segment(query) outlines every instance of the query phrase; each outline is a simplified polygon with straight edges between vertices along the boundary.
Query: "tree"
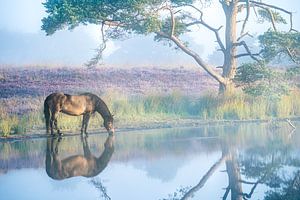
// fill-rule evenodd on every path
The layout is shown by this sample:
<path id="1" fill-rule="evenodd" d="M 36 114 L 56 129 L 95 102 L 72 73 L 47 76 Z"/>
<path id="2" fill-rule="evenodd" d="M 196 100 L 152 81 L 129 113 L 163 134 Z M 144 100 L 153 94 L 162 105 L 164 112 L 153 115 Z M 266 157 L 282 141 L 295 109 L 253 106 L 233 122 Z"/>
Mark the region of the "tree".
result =
<path id="1" fill-rule="evenodd" d="M 188 55 L 213 78 L 220 84 L 219 88 L 220 92 L 229 92 L 235 88 L 233 80 L 235 76 L 237 68 L 237 60 L 242 57 L 249 56 L 256 62 L 260 62 L 260 57 L 264 49 L 257 53 L 253 53 L 243 38 L 247 36 L 252 36 L 246 30 L 248 22 L 250 18 L 250 14 L 254 12 L 259 20 L 269 22 L 275 31 L 279 31 L 275 24 L 283 23 L 287 23 L 284 17 L 279 14 L 282 13 L 289 17 L 289 28 L 288 33 L 295 32 L 293 28 L 292 13 L 280 7 L 258 1 L 250 0 L 220 0 L 215 2 L 223 9 L 225 24 L 218 27 L 213 27 L 205 21 L 203 9 L 207 3 L 213 3 L 215 0 L 108 0 L 83 0 L 79 1 L 71 0 L 47 0 L 44 4 L 48 16 L 42 19 L 43 24 L 42 29 L 49 35 L 55 33 L 55 31 L 66 28 L 72 29 L 81 24 L 96 24 L 101 25 L 102 39 L 98 54 L 91 61 L 89 65 L 96 64 L 101 57 L 102 52 L 105 48 L 105 42 L 109 39 L 117 39 L 126 35 L 137 34 L 147 35 L 154 32 L 156 41 L 166 41 L 174 45 Z M 183 34 L 192 31 L 198 31 L 201 27 L 210 31 L 214 35 L 219 48 L 224 57 L 222 66 L 214 66 L 208 63 L 196 52 L 189 48 L 188 44 L 180 39 Z M 237 54 L 237 48 L 243 48 L 245 53 Z M 292 57 L 292 50 L 287 48 L 286 49 Z M 242 21 L 238 21 L 237 17 L 243 17 Z M 222 69 L 221 73 L 216 67 Z M 220 33 L 224 34 L 222 38 Z"/>

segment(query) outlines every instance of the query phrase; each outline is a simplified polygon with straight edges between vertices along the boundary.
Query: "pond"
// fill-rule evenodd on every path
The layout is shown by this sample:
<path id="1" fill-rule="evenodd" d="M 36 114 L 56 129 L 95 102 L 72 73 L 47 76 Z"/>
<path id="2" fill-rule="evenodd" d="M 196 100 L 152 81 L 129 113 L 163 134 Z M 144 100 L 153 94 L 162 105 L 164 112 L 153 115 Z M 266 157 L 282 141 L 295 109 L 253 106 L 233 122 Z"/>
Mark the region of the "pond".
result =
<path id="1" fill-rule="evenodd" d="M 65 136 L 61 140 L 57 138 L 35 139 L 0 143 L 0 197 L 5 200 L 26 199 L 30 200 L 63 199 L 107 199 L 120 200 L 129 199 L 133 200 L 174 199 L 282 199 L 300 199 L 300 132 L 291 128 L 287 123 L 260 123 L 215 125 L 187 128 L 177 128 L 123 132 L 116 132 L 115 136 L 110 136 L 103 134 L 93 134 L 86 138 L 79 136 Z M 299 123 L 294 124 L 299 127 Z"/>

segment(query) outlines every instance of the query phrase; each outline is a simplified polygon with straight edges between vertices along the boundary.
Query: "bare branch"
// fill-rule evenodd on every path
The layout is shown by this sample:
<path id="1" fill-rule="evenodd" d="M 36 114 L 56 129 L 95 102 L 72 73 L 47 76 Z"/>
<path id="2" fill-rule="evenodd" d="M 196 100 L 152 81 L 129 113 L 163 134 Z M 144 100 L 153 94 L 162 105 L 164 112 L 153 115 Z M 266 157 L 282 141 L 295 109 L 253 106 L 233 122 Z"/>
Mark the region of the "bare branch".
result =
<path id="1" fill-rule="evenodd" d="M 235 56 L 235 58 L 241 57 L 244 56 L 249 56 L 254 60 L 258 62 L 259 62 L 261 61 L 254 56 L 257 56 L 257 54 L 252 54 L 248 46 L 245 41 L 242 41 L 238 43 L 233 44 L 236 46 L 243 46 L 245 49 L 247 53 L 245 54 L 240 54 Z M 258 55 L 260 54 L 259 52 Z"/>
<path id="2" fill-rule="evenodd" d="M 264 175 L 259 179 L 257 181 L 253 183 L 250 184 L 253 184 L 252 189 L 251 187 L 250 193 L 243 193 L 240 195 L 242 195 L 244 199 L 250 199 L 252 196 L 258 184 L 264 183 L 263 182 L 269 174 L 270 172 L 271 171 L 266 171 Z"/>
<path id="3" fill-rule="evenodd" d="M 279 10 L 286 13 L 291 15 L 293 13 L 280 7 L 265 3 L 251 0 L 249 0 L 249 2 L 254 4 L 264 6 L 278 10 Z M 248 0 L 243 0 L 246 1 Z"/>
<path id="4" fill-rule="evenodd" d="M 287 46 L 286 49 L 288 55 L 292 60 L 293 62 L 299 64 L 299 60 L 298 62 L 294 57 L 293 53 L 291 51 Z"/>
<path id="5" fill-rule="evenodd" d="M 202 21 L 203 13 L 200 9 L 195 6 L 191 4 L 184 4 L 179 6 L 180 7 L 184 6 L 187 7 L 191 7 L 192 8 L 200 14 L 199 20 L 200 18 Z"/>
<path id="6" fill-rule="evenodd" d="M 251 0 L 249 2 L 255 5 L 255 6 L 266 7 L 281 11 L 282 12 L 283 12 L 289 15 L 290 21 L 290 27 L 289 32 L 293 30 L 293 14 L 292 12 L 287 10 L 280 7 L 265 3 Z M 247 0 L 242 0 L 245 1 Z"/>
<path id="7" fill-rule="evenodd" d="M 107 38 L 105 36 L 104 30 L 105 22 L 107 21 L 103 21 L 101 27 L 101 32 L 102 42 L 99 46 L 97 50 L 96 48 L 96 55 L 87 63 L 85 65 L 90 68 L 95 67 L 103 57 L 103 53 L 107 46 L 106 47 Z"/>
<path id="8" fill-rule="evenodd" d="M 105 20 L 101 23 L 104 25 L 106 25 L 110 27 L 113 26 L 121 26 L 121 22 L 119 22 L 111 20 Z"/>
<path id="9" fill-rule="evenodd" d="M 243 37 L 248 36 L 252 38 L 253 38 L 253 34 L 252 36 L 249 32 L 247 32 L 241 35 L 237 38 L 237 41 L 241 40 Z"/>
<path id="10" fill-rule="evenodd" d="M 187 24 L 186 26 L 189 27 L 187 26 L 200 25 L 198 24 L 202 25 L 208 29 L 214 32 L 217 42 L 218 43 L 220 47 L 224 54 L 225 50 L 225 47 L 221 39 L 218 31 L 224 26 L 220 26 L 218 29 L 214 28 L 206 23 L 203 19 L 203 12 L 195 6 L 191 4 L 184 4 L 183 6 L 191 7 L 199 13 L 200 13 L 199 20 L 196 19 L 192 17 L 187 15 L 186 17 L 191 18 L 189 19 L 195 20 L 192 22 Z"/>
<path id="11" fill-rule="evenodd" d="M 175 20 L 174 13 L 171 7 L 169 6 L 165 6 L 160 9 L 165 9 L 169 11 L 170 13 L 171 25 L 170 36 L 173 36 L 174 35 L 175 27 Z"/>
<path id="12" fill-rule="evenodd" d="M 198 190 L 203 187 L 206 182 L 209 178 L 221 164 L 225 161 L 227 157 L 226 156 L 222 156 L 206 173 L 201 179 L 198 184 L 189 190 L 181 199 L 181 200 L 185 200 L 189 198 Z"/>
<path id="13" fill-rule="evenodd" d="M 226 200 L 229 193 L 231 189 L 230 190 L 230 186 L 228 186 L 225 191 L 224 196 L 223 194 L 222 200 Z"/>
<path id="14" fill-rule="evenodd" d="M 202 25 L 211 31 L 214 32 L 216 39 L 217 43 L 219 44 L 220 48 L 224 54 L 225 50 L 225 47 L 220 37 L 219 32 L 219 31 L 223 26 L 218 27 L 220 28 L 214 28 L 209 25 L 202 20 L 196 20 L 198 21 L 194 21 L 186 25 L 188 28 L 188 26 L 199 25 L 199 24 Z"/>
<path id="15" fill-rule="evenodd" d="M 257 183 L 257 182 L 246 181 L 244 180 L 240 180 L 238 181 L 244 184 L 248 184 L 253 185 Z"/>
<path id="16" fill-rule="evenodd" d="M 246 16 L 244 20 L 240 34 L 241 37 L 244 33 L 245 27 L 247 22 L 249 18 L 250 12 L 250 7 L 249 0 L 246 0 L 246 9 L 247 7 L 246 12 Z"/>
<path id="17" fill-rule="evenodd" d="M 224 77 L 223 77 L 214 70 L 213 67 L 206 63 L 198 54 L 191 50 L 187 47 L 175 36 L 169 36 L 169 35 L 165 33 L 160 31 L 155 33 L 160 36 L 168 39 L 172 41 L 184 52 L 193 58 L 202 68 L 216 80 L 220 83 L 224 83 L 226 81 Z"/>

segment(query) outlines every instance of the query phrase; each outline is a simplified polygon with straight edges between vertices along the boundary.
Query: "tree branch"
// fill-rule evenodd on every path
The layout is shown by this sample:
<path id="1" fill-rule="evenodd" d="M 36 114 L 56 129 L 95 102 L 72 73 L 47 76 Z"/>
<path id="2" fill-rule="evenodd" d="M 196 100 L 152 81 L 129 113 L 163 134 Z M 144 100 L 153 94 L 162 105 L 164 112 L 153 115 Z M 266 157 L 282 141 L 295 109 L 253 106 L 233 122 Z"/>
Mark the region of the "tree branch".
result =
<path id="1" fill-rule="evenodd" d="M 251 0 L 249 2 L 257 6 L 261 6 L 270 8 L 278 10 L 285 13 L 289 15 L 290 23 L 290 25 L 289 32 L 293 30 L 294 30 L 293 27 L 293 14 L 292 12 L 287 10 L 280 7 L 265 3 Z M 241 2 L 244 2 L 248 0 L 246 0 L 241 0 Z"/>
<path id="2" fill-rule="evenodd" d="M 225 191 L 224 196 L 223 194 L 222 200 L 226 200 L 229 193 L 231 189 L 230 190 L 230 186 L 228 186 Z"/>
<path id="3" fill-rule="evenodd" d="M 223 53 L 225 52 L 225 48 L 223 43 L 221 39 L 218 31 L 223 27 L 221 26 L 216 29 L 206 23 L 203 19 L 203 13 L 200 9 L 195 6 L 191 4 L 185 4 L 181 6 L 191 7 L 192 8 L 200 14 L 199 19 L 199 20 L 196 19 L 188 15 L 185 16 L 195 21 L 192 22 L 185 25 L 188 27 L 189 26 L 198 25 L 198 24 L 202 25 L 208 29 L 214 32 L 216 39 L 216 40 L 220 47 Z"/>
<path id="4" fill-rule="evenodd" d="M 245 32 L 247 33 L 244 33 L 237 38 L 237 41 L 241 40 L 242 38 L 248 35 L 249 37 L 253 38 L 253 35 L 249 34 L 249 32 Z"/>
<path id="5" fill-rule="evenodd" d="M 175 22 L 174 13 L 171 7 L 167 6 L 165 6 L 161 9 L 165 9 L 169 11 L 170 13 L 170 17 L 171 21 L 170 25 L 171 23 L 170 37 L 174 35 L 175 27 Z"/>
<path id="6" fill-rule="evenodd" d="M 240 38 L 244 33 L 245 27 L 247 22 L 249 18 L 250 12 L 250 7 L 249 0 L 246 0 L 246 9 L 247 7 L 246 12 L 246 16 L 244 20 L 240 34 Z"/>
<path id="7" fill-rule="evenodd" d="M 225 52 L 225 47 L 220 37 L 219 32 L 219 30 L 224 26 L 221 26 L 218 28 L 217 29 L 212 27 L 206 23 L 202 20 L 198 20 L 187 24 L 186 26 L 188 26 L 186 27 L 195 25 L 199 24 L 202 25 L 211 31 L 214 32 L 216 38 L 216 42 L 219 44 L 220 48 L 223 53 Z"/>
<path id="8" fill-rule="evenodd" d="M 271 10 L 270 9 L 270 8 L 258 5 L 255 6 L 261 8 L 265 10 L 269 13 L 270 17 L 270 19 L 272 26 L 273 30 L 277 32 L 277 30 L 274 16 Z"/>
<path id="9" fill-rule="evenodd" d="M 181 200 L 185 200 L 191 197 L 192 197 L 193 194 L 198 190 L 203 187 L 206 182 L 209 178 L 221 164 L 225 161 L 227 157 L 226 156 L 222 156 L 206 173 L 201 179 L 198 184 L 189 190 L 181 199 Z"/>
<path id="10" fill-rule="evenodd" d="M 269 9 L 271 8 L 279 10 L 285 13 L 289 14 L 290 18 L 290 27 L 289 32 L 293 31 L 294 30 L 293 27 L 292 12 L 286 10 L 282 8 L 272 5 L 260 2 L 258 2 L 250 0 L 251 3 L 255 4 L 256 7 L 259 7 L 266 10 L 269 13 L 272 26 L 274 31 L 277 32 L 279 31 L 277 30 L 274 16 L 271 10 Z M 298 62 L 294 57 L 292 54 L 291 50 L 287 47 L 285 48 L 288 55 L 291 59 L 293 62 L 298 63 Z M 246 56 L 246 54 L 241 54 L 237 56 L 239 57 Z M 242 0 L 245 1 L 247 0 Z M 256 54 L 251 54 L 254 55 Z"/>
<path id="11" fill-rule="evenodd" d="M 169 35 L 165 33 L 160 31 L 155 33 L 161 37 L 166 38 L 172 41 L 184 52 L 193 58 L 204 70 L 216 80 L 220 83 L 225 83 L 226 81 L 224 77 L 223 77 L 214 70 L 212 66 L 208 65 L 198 54 L 191 50 L 187 47 L 175 36 L 169 36 Z"/>
<path id="12" fill-rule="evenodd" d="M 185 7 L 191 7 L 192 8 L 199 13 L 200 13 L 200 15 L 199 19 L 201 19 L 202 21 L 203 13 L 200 9 L 195 6 L 191 4 L 184 4 L 179 6 L 180 7 L 184 6 Z"/>
<path id="13" fill-rule="evenodd" d="M 257 54 L 252 54 L 248 46 L 245 41 L 242 41 L 238 43 L 233 44 L 236 46 L 243 46 L 245 49 L 247 53 L 245 54 L 240 54 L 235 56 L 236 58 L 244 56 L 249 56 L 254 60 L 258 62 L 259 62 L 261 61 L 254 56 L 257 56 Z"/>
<path id="14" fill-rule="evenodd" d="M 258 184 L 263 183 L 264 179 L 269 175 L 270 171 L 266 171 L 264 175 L 259 179 L 255 182 L 254 183 L 250 182 L 249 181 L 249 185 L 250 183 L 254 185 L 253 186 L 250 191 L 250 193 L 244 193 L 240 194 L 243 196 L 244 200 L 245 198 L 250 199 L 252 196 Z"/>
<path id="15" fill-rule="evenodd" d="M 96 51 L 96 55 L 88 61 L 89 62 L 85 64 L 85 65 L 90 68 L 95 67 L 103 57 L 103 53 L 107 46 L 106 47 L 107 38 L 105 36 L 104 30 L 104 26 L 106 25 L 105 21 L 103 21 L 101 27 L 101 34 L 102 42 L 99 46 L 95 51 Z"/>
<path id="16" fill-rule="evenodd" d="M 286 49 L 288 55 L 292 60 L 293 62 L 299 64 L 299 60 L 298 62 L 294 57 L 293 53 L 291 51 L 287 46 Z"/>

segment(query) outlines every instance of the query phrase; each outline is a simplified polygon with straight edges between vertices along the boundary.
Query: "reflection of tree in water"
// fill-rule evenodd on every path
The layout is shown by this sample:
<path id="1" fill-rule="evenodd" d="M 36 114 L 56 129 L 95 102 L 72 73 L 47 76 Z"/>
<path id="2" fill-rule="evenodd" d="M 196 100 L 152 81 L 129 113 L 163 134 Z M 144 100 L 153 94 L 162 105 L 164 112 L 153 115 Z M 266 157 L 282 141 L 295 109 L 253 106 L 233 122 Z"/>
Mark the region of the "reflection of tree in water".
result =
<path id="1" fill-rule="evenodd" d="M 233 136 L 227 136 L 221 135 L 220 139 L 222 155 L 220 159 L 216 161 L 214 165 L 203 175 L 198 184 L 187 190 L 180 190 L 182 193 L 176 193 L 176 198 L 169 197 L 168 199 L 179 199 L 183 200 L 190 199 L 204 186 L 207 181 L 219 167 L 225 162 L 226 172 L 228 176 L 228 185 L 225 189 L 222 199 L 241 200 L 254 198 L 255 191 L 260 185 L 264 185 L 268 187 L 268 190 L 265 194 L 264 200 L 293 200 L 300 199 L 300 160 L 297 156 L 298 152 L 294 152 L 291 144 L 292 140 L 287 139 L 288 134 L 284 133 L 270 133 L 266 132 L 263 134 L 267 135 L 265 143 L 255 143 L 251 145 L 247 144 L 248 139 L 251 140 L 251 138 L 246 139 L 241 137 L 242 133 Z M 243 186 L 247 186 L 247 191 L 243 191 Z"/>
<path id="2" fill-rule="evenodd" d="M 282 188 L 276 191 L 268 191 L 267 194 L 265 198 L 265 200 L 299 200 L 300 198 L 300 171 L 297 171 L 292 177 L 294 178 L 289 178 L 289 179 L 282 182 Z"/>
<path id="3" fill-rule="evenodd" d="M 300 165 L 300 160 L 294 155 L 290 144 L 284 144 L 283 146 L 277 138 L 270 141 L 269 146 L 263 147 L 257 147 L 248 149 L 246 153 L 247 157 L 240 159 L 241 171 L 246 178 L 256 179 L 257 181 L 255 183 L 249 182 L 243 182 L 246 184 L 252 184 L 254 189 L 259 184 L 263 184 L 269 187 L 270 190 L 266 192 L 265 200 L 269 200 L 290 199 L 300 199 L 300 173 L 299 169 Z"/>
<path id="4" fill-rule="evenodd" d="M 100 178 L 96 179 L 97 178 L 93 178 L 92 180 L 91 178 L 91 182 L 100 192 L 100 198 L 106 200 L 111 200 L 110 196 L 107 194 L 107 190 L 105 186 L 103 184 Z"/>

